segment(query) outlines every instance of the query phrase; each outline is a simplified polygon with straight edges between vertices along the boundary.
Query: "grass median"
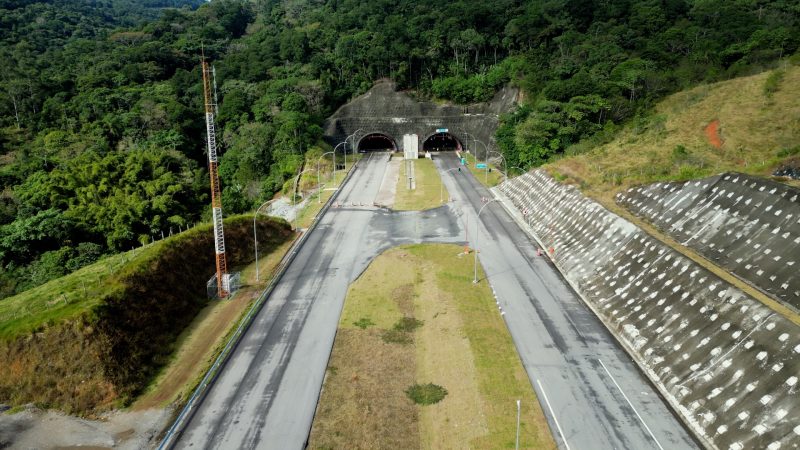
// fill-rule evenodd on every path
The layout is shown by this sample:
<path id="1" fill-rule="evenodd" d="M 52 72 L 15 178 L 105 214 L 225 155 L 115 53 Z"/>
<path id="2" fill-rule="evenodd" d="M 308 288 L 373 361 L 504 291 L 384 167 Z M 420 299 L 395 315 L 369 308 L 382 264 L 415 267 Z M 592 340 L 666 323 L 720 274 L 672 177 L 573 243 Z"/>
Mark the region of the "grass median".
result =
<path id="1" fill-rule="evenodd" d="M 423 210 L 438 207 L 448 200 L 449 196 L 447 189 L 443 187 L 441 178 L 432 160 L 425 158 L 413 160 L 414 167 L 415 189 L 408 189 L 408 176 L 405 160 L 400 164 L 400 174 L 398 178 L 394 205 L 393 210 Z"/>
<path id="2" fill-rule="evenodd" d="M 516 428 L 516 399 L 522 399 L 520 448 L 555 448 L 545 419 L 504 322 L 497 309 L 488 283 L 472 284 L 472 258 L 460 255 L 461 248 L 453 245 L 424 244 L 394 248 L 375 259 L 348 292 L 309 442 L 309 448 L 514 448 Z"/>

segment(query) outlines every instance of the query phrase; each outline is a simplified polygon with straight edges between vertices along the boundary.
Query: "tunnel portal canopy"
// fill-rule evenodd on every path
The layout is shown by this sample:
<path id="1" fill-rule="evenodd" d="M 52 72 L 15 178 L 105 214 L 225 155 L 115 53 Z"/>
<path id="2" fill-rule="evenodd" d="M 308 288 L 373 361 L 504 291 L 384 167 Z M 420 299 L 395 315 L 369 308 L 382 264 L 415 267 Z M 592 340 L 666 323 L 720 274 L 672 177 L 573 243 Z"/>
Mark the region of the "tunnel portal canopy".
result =
<path id="1" fill-rule="evenodd" d="M 448 132 L 438 132 L 425 139 L 422 146 L 422 151 L 450 151 L 461 150 L 462 146 L 459 140 L 454 136 Z"/>
<path id="2" fill-rule="evenodd" d="M 394 140 L 386 134 L 376 132 L 367 134 L 360 139 L 357 145 L 357 149 L 360 153 L 372 151 L 397 151 L 397 146 Z"/>

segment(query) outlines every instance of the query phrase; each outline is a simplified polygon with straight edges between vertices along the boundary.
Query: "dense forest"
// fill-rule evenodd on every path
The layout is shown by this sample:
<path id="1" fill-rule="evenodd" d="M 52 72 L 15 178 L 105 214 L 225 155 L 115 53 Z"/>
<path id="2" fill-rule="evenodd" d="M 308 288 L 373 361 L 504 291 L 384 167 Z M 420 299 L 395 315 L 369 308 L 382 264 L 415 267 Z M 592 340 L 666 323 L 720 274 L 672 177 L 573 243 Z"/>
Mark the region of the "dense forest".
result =
<path id="1" fill-rule="evenodd" d="M 374 81 L 387 76 L 424 96 L 465 103 L 487 101 L 505 82 L 519 85 L 525 94 L 521 107 L 502 119 L 496 138 L 510 166 L 531 167 L 584 143 L 609 139 L 622 123 L 643 117 L 656 99 L 689 86 L 762 71 L 788 58 L 796 63 L 800 36 L 800 2 L 789 0 L 514 0 L 436 2 L 429 0 L 181 0 L 0 0 L 0 55 L 5 65 L 0 77 L 0 298 L 62 275 L 107 254 L 131 248 L 170 228 L 177 229 L 207 216 L 208 182 L 205 166 L 202 91 L 199 63 L 202 52 L 215 64 L 218 83 L 223 200 L 228 213 L 238 213 L 275 194 L 302 163 L 304 153 L 323 147 L 321 121 L 341 104 L 370 87 Z"/>

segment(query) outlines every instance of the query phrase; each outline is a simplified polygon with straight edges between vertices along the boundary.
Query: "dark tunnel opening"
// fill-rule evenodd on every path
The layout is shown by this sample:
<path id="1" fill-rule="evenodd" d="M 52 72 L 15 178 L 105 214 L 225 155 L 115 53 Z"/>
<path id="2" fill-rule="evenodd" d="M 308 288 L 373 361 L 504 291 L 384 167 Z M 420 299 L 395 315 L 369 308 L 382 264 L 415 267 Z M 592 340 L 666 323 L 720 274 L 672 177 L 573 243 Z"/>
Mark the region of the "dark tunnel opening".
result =
<path id="1" fill-rule="evenodd" d="M 422 150 L 425 151 L 450 151 L 461 150 L 462 148 L 460 141 L 454 136 L 449 133 L 443 132 L 445 133 L 436 133 L 427 138 L 423 143 Z"/>
<path id="2" fill-rule="evenodd" d="M 370 133 L 361 138 L 358 143 L 357 148 L 359 152 L 380 151 L 396 151 L 397 149 L 396 145 L 393 139 L 387 135 L 380 133 Z"/>

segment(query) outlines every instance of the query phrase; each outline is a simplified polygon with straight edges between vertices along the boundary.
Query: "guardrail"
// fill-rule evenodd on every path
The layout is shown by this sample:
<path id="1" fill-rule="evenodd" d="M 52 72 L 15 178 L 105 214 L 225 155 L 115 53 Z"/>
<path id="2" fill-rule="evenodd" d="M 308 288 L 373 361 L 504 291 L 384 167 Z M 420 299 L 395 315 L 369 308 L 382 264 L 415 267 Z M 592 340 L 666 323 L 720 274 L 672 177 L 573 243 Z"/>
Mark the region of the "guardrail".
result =
<path id="1" fill-rule="evenodd" d="M 158 450 L 164 450 L 172 448 L 182 433 L 184 428 L 193 415 L 195 410 L 216 380 L 221 368 L 225 364 L 247 330 L 252 323 L 253 319 L 262 307 L 306 240 L 335 200 L 358 166 L 357 160 L 334 194 L 330 197 L 304 233 L 297 239 L 284 256 L 270 282 L 256 301 L 251 307 L 221 352 L 207 372 L 159 444 Z"/>

